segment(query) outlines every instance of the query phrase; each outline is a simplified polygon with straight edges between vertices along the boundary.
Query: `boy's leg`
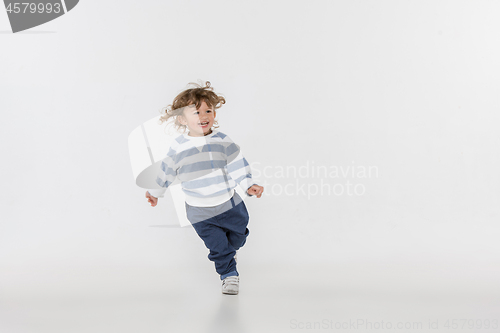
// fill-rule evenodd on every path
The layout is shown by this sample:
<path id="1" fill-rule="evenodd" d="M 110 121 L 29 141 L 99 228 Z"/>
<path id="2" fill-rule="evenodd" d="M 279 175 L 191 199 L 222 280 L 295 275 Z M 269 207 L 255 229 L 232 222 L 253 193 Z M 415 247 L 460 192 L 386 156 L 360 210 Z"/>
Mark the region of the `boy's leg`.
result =
<path id="1" fill-rule="evenodd" d="M 201 221 L 203 222 L 194 223 L 193 226 L 199 236 L 204 242 L 206 246 L 210 251 L 208 257 L 208 259 L 214 262 L 217 273 L 221 275 L 221 279 L 233 275 L 238 275 L 236 268 L 236 263 L 233 257 L 236 252 L 232 245 L 228 241 L 225 229 L 213 224 L 208 221 Z"/>
<path id="2" fill-rule="evenodd" d="M 220 225 L 228 230 L 227 237 L 229 242 L 236 251 L 244 245 L 249 234 L 249 230 L 247 227 L 249 220 L 249 215 L 245 205 L 236 192 L 235 194 L 236 199 L 235 201 L 236 205 L 232 209 L 225 212 L 217 216 L 218 222 Z"/>
<path id="3" fill-rule="evenodd" d="M 216 270 L 223 280 L 226 276 L 238 275 L 234 258 L 233 258 L 236 252 L 232 245 L 229 242 L 226 234 L 228 230 L 220 226 L 216 218 L 214 217 L 210 217 L 202 221 L 199 221 L 201 214 L 211 215 L 210 209 L 190 206 L 186 204 L 188 218 L 192 224 L 193 227 L 199 236 L 204 242 L 206 247 L 210 250 L 208 257 L 209 260 L 214 262 Z"/>

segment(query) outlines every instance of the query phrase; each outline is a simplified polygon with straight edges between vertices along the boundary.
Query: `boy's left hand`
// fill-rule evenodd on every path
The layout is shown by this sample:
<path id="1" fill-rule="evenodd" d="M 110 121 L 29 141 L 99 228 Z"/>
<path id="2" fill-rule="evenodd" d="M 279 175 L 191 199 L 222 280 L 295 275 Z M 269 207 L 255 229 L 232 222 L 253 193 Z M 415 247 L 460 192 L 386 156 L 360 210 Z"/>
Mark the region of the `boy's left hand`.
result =
<path id="1" fill-rule="evenodd" d="M 258 199 L 259 198 L 260 198 L 264 190 L 264 187 L 254 184 L 247 190 L 247 193 L 250 195 L 256 195 Z"/>

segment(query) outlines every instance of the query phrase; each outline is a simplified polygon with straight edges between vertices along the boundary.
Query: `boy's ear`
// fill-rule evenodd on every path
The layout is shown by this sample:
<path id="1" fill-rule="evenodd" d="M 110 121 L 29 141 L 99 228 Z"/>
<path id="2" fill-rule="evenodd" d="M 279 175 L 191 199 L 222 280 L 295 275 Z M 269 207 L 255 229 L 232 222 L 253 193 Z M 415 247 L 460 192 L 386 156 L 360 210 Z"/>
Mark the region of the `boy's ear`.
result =
<path id="1" fill-rule="evenodd" d="M 183 115 L 180 115 L 177 117 L 179 122 L 183 125 L 186 125 L 187 123 Z"/>

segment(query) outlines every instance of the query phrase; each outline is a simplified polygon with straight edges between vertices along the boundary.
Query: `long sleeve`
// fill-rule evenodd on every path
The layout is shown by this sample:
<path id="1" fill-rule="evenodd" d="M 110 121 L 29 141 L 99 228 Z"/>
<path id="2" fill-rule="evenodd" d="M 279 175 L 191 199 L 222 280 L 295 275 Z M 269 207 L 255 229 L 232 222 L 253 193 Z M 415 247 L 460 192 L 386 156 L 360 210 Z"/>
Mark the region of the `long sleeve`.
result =
<path id="1" fill-rule="evenodd" d="M 169 185 L 174 182 L 177 174 L 176 164 L 174 158 L 176 153 L 174 149 L 170 148 L 166 157 L 162 161 L 160 165 L 160 170 L 157 176 L 156 181 L 157 184 L 163 188 L 159 189 L 149 189 L 148 191 L 152 196 L 157 198 L 159 197 L 163 197 L 165 192 Z"/>
<path id="2" fill-rule="evenodd" d="M 227 164 L 225 168 L 227 172 L 230 176 L 241 188 L 247 196 L 252 196 L 247 193 L 248 188 L 255 184 L 252 178 L 251 169 L 249 164 L 242 154 L 239 146 L 233 142 L 227 135 L 224 139 L 228 141 L 225 151 L 226 158 Z"/>

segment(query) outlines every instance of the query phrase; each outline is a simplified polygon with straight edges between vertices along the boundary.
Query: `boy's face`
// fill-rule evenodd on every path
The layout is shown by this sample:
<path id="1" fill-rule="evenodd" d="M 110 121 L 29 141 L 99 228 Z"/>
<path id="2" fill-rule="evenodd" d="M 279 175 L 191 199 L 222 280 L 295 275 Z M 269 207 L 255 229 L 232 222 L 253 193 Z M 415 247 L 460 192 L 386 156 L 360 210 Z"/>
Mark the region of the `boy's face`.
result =
<path id="1" fill-rule="evenodd" d="M 194 104 L 184 108 L 183 112 L 183 116 L 179 116 L 179 122 L 184 125 L 186 125 L 189 130 L 189 136 L 202 136 L 210 134 L 212 132 L 211 129 L 214 123 L 214 119 L 216 115 L 215 111 L 203 101 L 198 110 Z"/>

